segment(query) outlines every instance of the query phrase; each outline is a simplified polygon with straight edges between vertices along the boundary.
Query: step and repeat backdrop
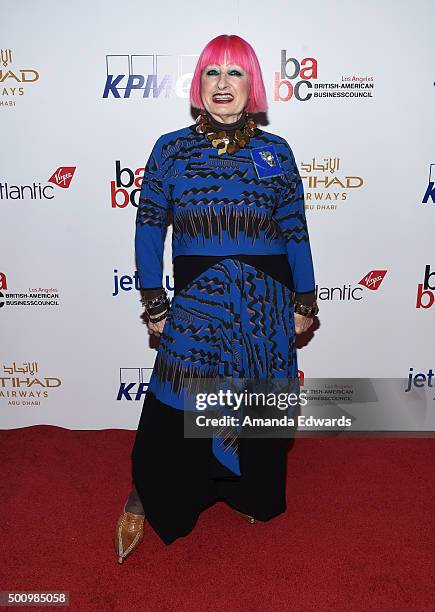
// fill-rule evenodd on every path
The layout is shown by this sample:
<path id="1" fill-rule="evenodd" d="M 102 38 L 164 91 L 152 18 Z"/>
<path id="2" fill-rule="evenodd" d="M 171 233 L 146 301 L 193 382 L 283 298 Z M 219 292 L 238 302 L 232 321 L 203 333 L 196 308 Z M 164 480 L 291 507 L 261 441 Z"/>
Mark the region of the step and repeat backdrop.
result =
<path id="1" fill-rule="evenodd" d="M 1 0 L 0 45 L 0 111 L 1 137 L 0 202 L 0 426 L 6 429 L 44 423 L 75 429 L 136 428 L 156 353 L 143 322 L 134 252 L 135 219 L 143 169 L 155 140 L 162 134 L 193 123 L 188 95 L 195 63 L 206 42 L 222 33 L 240 35 L 253 45 L 261 64 L 270 105 L 263 129 L 282 135 L 291 144 L 303 181 L 320 311 L 311 338 L 299 344 L 298 359 L 301 378 L 406 378 L 412 386 L 431 388 L 434 366 L 435 263 L 434 36 L 435 5 L 428 1 L 313 2 L 307 4 L 284 1 L 223 0 L 217 5 L 191 2 L 127 0 L 116 2 Z M 165 242 L 164 283 L 172 297 L 171 227 Z"/>

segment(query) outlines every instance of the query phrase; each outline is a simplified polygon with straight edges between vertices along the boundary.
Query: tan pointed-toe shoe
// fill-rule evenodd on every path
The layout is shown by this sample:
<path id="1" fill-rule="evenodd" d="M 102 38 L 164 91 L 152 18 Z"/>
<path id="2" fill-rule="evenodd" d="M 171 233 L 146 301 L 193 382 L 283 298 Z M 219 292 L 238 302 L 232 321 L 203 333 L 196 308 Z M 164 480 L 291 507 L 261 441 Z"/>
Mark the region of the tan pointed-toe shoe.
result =
<path id="1" fill-rule="evenodd" d="M 117 522 L 114 539 L 115 549 L 118 559 L 118 563 L 122 564 L 125 559 L 139 546 L 143 539 L 143 527 L 145 518 L 144 515 L 136 514 L 126 511 L 124 506 L 124 510 Z"/>
<path id="2" fill-rule="evenodd" d="M 248 522 L 251 524 L 252 524 L 255 522 L 255 518 L 250 515 L 246 514 L 243 513 L 236 510 L 237 513 Z"/>

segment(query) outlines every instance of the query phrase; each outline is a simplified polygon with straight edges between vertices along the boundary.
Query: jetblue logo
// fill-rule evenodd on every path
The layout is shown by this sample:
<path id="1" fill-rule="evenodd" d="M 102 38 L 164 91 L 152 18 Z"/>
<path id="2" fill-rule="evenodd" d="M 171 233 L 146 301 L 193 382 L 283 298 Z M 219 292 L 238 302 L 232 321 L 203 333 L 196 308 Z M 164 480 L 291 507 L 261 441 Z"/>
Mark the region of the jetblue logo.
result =
<path id="1" fill-rule="evenodd" d="M 132 275 L 119 275 L 118 270 L 114 268 L 113 283 L 113 289 L 112 296 L 114 297 L 118 296 L 122 292 L 128 292 L 134 289 L 134 290 L 139 291 L 140 289 L 140 283 L 137 269 Z M 174 287 L 168 274 L 164 276 L 165 287 L 167 291 L 173 291 Z"/>
<path id="2" fill-rule="evenodd" d="M 116 399 L 120 401 L 124 399 L 128 401 L 138 401 L 145 395 L 149 382 L 152 371 L 152 368 L 120 368 L 120 382 Z"/>
<path id="3" fill-rule="evenodd" d="M 429 179 L 425 194 L 424 195 L 422 201 L 423 204 L 429 203 L 435 204 L 435 164 L 430 164 L 429 175 Z"/>
<path id="4" fill-rule="evenodd" d="M 414 387 L 420 388 L 425 387 L 433 388 L 435 386 L 433 383 L 434 373 L 432 369 L 430 369 L 426 372 L 415 373 L 412 367 L 409 370 L 407 388 L 406 386 L 405 392 L 408 392 Z"/>
<path id="5" fill-rule="evenodd" d="M 146 54 L 142 55 L 106 55 L 106 80 L 103 93 L 103 98 L 118 98 L 129 99 L 133 97 L 151 98 L 170 97 L 174 95 L 181 98 L 188 99 L 194 69 L 198 55 L 175 55 Z"/>
<path id="6" fill-rule="evenodd" d="M 136 270 L 132 276 L 126 275 L 118 276 L 118 270 L 114 268 L 114 291 L 111 295 L 115 297 L 122 291 L 130 291 L 133 289 L 138 290 L 140 289 L 139 282 L 138 271 Z"/>

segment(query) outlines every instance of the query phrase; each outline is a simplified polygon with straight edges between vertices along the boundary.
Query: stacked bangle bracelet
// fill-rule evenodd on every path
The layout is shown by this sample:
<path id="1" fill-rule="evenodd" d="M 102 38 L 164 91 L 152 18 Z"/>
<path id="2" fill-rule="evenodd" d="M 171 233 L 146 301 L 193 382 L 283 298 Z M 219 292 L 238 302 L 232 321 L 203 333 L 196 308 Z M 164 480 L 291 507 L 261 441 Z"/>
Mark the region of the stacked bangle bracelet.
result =
<path id="1" fill-rule="evenodd" d="M 156 323 L 164 319 L 165 318 L 170 306 L 170 301 L 168 297 L 165 288 L 162 293 L 154 298 L 148 299 L 141 297 L 141 302 L 145 309 L 145 311 L 149 321 Z"/>
<path id="2" fill-rule="evenodd" d="M 306 317 L 313 317 L 317 315 L 319 310 L 316 300 L 309 306 L 306 305 L 298 301 L 295 301 L 294 308 L 294 312 L 302 315 Z"/>

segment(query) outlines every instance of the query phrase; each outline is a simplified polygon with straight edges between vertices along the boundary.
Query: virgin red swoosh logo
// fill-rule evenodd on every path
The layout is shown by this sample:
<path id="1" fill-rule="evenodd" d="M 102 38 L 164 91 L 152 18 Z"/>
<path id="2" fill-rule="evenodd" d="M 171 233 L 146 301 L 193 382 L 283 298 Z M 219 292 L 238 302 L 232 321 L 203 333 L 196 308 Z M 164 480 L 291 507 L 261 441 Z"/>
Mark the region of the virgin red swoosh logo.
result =
<path id="1" fill-rule="evenodd" d="M 47 181 L 53 183 L 62 188 L 68 188 L 75 173 L 76 167 L 59 167 L 52 175 Z"/>
<path id="2" fill-rule="evenodd" d="M 384 278 L 388 270 L 371 270 L 360 280 L 358 284 L 362 285 L 373 291 L 378 289 Z"/>

